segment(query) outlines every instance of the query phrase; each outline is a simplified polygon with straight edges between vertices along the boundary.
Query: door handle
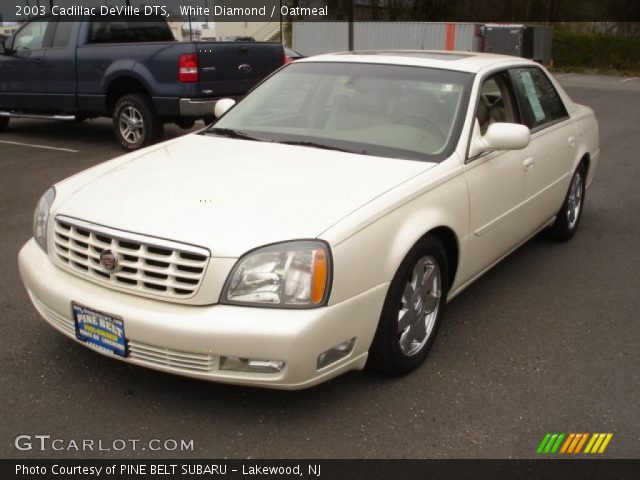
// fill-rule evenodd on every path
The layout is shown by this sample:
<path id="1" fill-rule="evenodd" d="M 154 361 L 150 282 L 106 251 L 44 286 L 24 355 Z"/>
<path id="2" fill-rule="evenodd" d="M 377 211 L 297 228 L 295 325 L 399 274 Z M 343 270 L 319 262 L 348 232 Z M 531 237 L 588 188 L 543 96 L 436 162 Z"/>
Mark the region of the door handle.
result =
<path id="1" fill-rule="evenodd" d="M 572 136 L 568 138 L 568 143 L 571 148 L 575 147 L 576 143 L 576 141 L 575 136 Z"/>
<path id="2" fill-rule="evenodd" d="M 533 158 L 532 157 L 528 157 L 530 158 L 525 159 L 522 164 L 525 172 L 531 171 L 534 167 L 535 166 L 535 162 Z"/>

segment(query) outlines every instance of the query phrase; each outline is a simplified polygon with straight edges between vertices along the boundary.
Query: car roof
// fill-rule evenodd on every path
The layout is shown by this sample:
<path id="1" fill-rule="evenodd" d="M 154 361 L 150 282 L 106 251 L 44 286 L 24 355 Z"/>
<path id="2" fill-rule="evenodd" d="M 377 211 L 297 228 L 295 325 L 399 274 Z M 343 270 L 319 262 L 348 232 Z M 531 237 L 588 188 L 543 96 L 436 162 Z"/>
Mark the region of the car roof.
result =
<path id="1" fill-rule="evenodd" d="M 473 73 L 477 73 L 484 68 L 502 64 L 536 64 L 532 61 L 519 57 L 496 54 L 458 51 L 422 50 L 361 50 L 363 51 L 342 52 L 319 55 L 300 60 L 297 62 L 336 62 L 359 63 L 372 63 L 427 67 Z"/>

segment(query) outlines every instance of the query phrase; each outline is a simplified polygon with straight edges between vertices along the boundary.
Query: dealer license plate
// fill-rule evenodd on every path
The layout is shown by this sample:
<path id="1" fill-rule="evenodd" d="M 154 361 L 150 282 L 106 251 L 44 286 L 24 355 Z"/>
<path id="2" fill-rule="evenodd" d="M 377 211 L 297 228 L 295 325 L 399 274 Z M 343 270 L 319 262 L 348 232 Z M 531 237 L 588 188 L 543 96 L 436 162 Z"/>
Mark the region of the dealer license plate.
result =
<path id="1" fill-rule="evenodd" d="M 75 321 L 76 336 L 80 340 L 106 353 L 115 354 L 123 357 L 127 356 L 126 342 L 123 319 L 73 303 L 72 308 Z"/>

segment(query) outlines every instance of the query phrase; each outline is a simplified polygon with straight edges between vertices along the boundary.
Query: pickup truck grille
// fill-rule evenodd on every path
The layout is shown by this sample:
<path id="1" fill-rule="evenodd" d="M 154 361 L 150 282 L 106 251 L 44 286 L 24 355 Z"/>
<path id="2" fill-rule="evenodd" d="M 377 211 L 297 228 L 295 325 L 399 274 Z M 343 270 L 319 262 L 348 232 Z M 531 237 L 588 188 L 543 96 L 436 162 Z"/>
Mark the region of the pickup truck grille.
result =
<path id="1" fill-rule="evenodd" d="M 57 216 L 55 220 L 55 253 L 64 268 L 76 274 L 90 279 L 94 282 L 144 295 L 158 296 L 173 299 L 186 299 L 196 294 L 202 282 L 210 256 L 209 250 L 203 248 L 131 233 L 97 225 L 64 216 Z M 102 267 L 100 260 L 101 254 L 109 250 L 117 259 L 117 266 L 111 273 Z"/>

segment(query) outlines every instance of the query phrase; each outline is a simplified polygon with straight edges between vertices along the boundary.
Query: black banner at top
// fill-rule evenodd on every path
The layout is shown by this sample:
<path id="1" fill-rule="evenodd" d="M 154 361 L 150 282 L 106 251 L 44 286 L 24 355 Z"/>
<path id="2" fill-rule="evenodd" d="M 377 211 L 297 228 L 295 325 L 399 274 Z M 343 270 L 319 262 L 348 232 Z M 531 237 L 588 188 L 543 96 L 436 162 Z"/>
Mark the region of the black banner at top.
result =
<path id="1" fill-rule="evenodd" d="M 515 1 L 493 0 L 225 0 L 0 0 L 0 22 L 22 22 L 38 16 L 53 16 L 60 20 L 75 20 L 83 16 L 126 15 L 143 21 L 155 19 L 159 16 L 172 20 L 199 22 L 326 21 L 421 21 L 498 22 L 640 22 L 640 0 L 519 0 Z"/>

